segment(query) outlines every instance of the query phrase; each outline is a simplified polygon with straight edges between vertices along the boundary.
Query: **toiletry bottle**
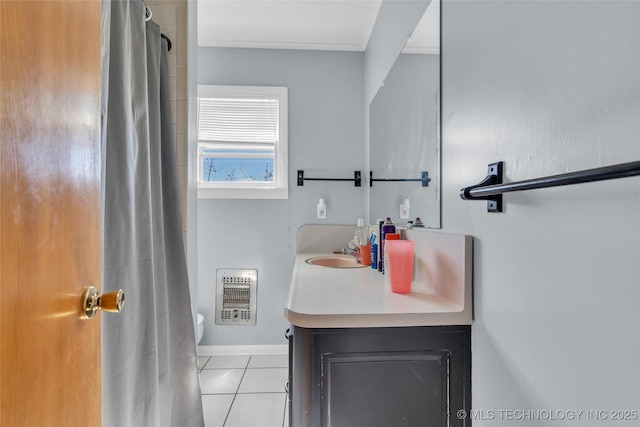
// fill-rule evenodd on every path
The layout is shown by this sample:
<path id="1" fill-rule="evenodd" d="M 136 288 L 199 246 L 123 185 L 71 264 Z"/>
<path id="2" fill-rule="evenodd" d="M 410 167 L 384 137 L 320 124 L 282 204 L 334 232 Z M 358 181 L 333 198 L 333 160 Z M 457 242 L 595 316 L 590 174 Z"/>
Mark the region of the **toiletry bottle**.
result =
<path id="1" fill-rule="evenodd" d="M 413 227 L 416 228 L 424 228 L 424 225 L 420 218 L 421 217 L 417 217 L 413 224 Z"/>
<path id="2" fill-rule="evenodd" d="M 355 232 L 354 239 L 356 242 L 358 248 L 363 245 L 367 245 L 369 242 L 369 237 L 368 228 L 364 224 L 364 219 L 357 219 L 357 227 Z"/>
<path id="3" fill-rule="evenodd" d="M 381 252 L 380 261 L 380 265 L 379 269 L 384 275 L 385 269 L 384 260 L 385 248 L 384 248 L 386 236 L 389 233 L 395 233 L 395 226 L 388 216 L 382 227 L 381 231 L 380 254 Z"/>
<path id="4" fill-rule="evenodd" d="M 376 237 L 376 233 L 372 233 L 370 238 L 371 254 L 372 259 L 371 268 L 377 270 L 378 268 L 378 257 L 377 253 L 378 245 L 375 241 Z"/>
<path id="5" fill-rule="evenodd" d="M 376 248 L 377 263 L 377 267 L 378 271 L 382 272 L 382 261 L 381 263 L 382 255 L 381 249 L 382 245 L 382 227 L 384 223 L 384 220 L 380 219 L 377 220 L 378 230 L 378 236 L 380 236 L 380 240 L 379 243 Z"/>

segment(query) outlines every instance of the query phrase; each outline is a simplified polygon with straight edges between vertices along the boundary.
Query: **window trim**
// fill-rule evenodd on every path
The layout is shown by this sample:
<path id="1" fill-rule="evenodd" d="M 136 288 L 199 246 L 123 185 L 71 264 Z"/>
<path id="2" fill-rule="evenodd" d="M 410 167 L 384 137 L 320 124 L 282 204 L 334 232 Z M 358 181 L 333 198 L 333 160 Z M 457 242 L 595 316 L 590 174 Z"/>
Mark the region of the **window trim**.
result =
<path id="1" fill-rule="evenodd" d="M 276 96 L 279 100 L 279 129 L 278 142 L 274 148 L 274 182 L 253 181 L 249 182 L 236 181 L 232 182 L 206 182 L 200 180 L 202 163 L 201 152 L 212 141 L 197 141 L 197 178 L 196 182 L 198 199 L 288 199 L 288 87 L 270 86 L 240 86 L 218 85 L 198 85 L 198 97 L 233 96 L 247 97 L 252 96 Z"/>

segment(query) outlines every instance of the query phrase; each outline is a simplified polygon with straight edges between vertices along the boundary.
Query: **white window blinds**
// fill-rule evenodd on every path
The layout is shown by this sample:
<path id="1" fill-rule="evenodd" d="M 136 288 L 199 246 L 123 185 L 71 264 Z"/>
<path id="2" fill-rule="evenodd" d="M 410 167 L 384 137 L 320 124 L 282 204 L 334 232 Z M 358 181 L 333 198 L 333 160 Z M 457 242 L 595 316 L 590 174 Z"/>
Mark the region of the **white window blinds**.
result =
<path id="1" fill-rule="evenodd" d="M 279 139 L 279 100 L 265 97 L 261 99 L 251 98 L 220 98 L 199 98 L 198 107 L 199 127 L 199 141 L 204 142 L 219 142 L 273 144 L 277 144 Z"/>

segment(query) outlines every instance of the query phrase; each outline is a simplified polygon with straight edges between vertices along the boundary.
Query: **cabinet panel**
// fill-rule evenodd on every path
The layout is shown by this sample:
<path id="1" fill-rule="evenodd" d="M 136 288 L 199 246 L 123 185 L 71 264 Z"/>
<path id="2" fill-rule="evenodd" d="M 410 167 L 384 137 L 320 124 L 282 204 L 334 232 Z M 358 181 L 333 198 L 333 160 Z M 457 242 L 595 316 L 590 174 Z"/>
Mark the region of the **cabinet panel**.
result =
<path id="1" fill-rule="evenodd" d="M 435 327 L 312 329 L 293 327 L 291 402 L 291 427 L 325 427 L 454 426 L 470 426 L 470 419 L 459 419 L 456 415 L 462 408 L 468 413 L 471 408 L 471 330 L 469 326 L 445 326 Z"/>
<path id="2" fill-rule="evenodd" d="M 449 353 L 445 351 L 426 351 L 420 352 L 341 353 L 324 355 L 323 359 L 322 414 L 323 425 L 330 427 L 357 427 L 424 426 L 426 421 L 432 427 L 447 426 L 447 409 Z"/>

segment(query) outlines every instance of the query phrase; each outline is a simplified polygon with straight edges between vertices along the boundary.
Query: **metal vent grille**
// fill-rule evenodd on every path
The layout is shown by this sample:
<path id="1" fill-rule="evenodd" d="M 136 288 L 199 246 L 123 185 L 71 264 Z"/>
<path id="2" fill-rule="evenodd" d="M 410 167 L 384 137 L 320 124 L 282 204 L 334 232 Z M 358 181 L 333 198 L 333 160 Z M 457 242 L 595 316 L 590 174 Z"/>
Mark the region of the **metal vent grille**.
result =
<path id="1" fill-rule="evenodd" d="M 216 306 L 216 324 L 255 325 L 256 321 L 256 302 L 257 280 L 257 270 L 225 269 L 217 269 Z"/>

